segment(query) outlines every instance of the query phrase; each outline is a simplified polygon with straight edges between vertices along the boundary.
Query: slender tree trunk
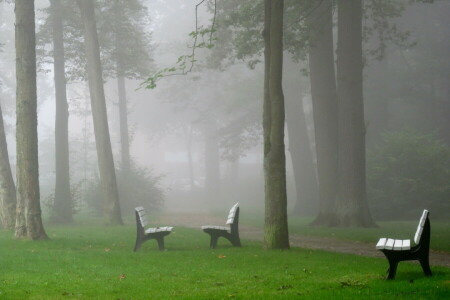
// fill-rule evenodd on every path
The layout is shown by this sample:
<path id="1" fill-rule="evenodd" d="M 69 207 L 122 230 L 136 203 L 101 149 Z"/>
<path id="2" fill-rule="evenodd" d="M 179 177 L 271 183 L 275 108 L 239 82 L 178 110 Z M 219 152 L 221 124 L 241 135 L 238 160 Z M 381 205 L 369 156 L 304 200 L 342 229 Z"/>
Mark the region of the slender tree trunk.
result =
<path id="1" fill-rule="evenodd" d="M 122 76 L 118 76 L 117 80 L 118 84 L 119 102 L 120 127 L 121 147 L 121 154 L 122 170 L 126 175 L 130 170 L 130 149 L 129 138 L 128 117 L 127 100 L 126 95 L 125 78 Z"/>
<path id="2" fill-rule="evenodd" d="M 363 70 L 362 53 L 362 6 L 361 1 L 338 1 L 338 31 L 337 72 L 339 104 L 339 184 L 336 211 L 336 225 L 343 226 L 375 226 L 370 214 L 367 203 L 366 194 L 365 155 L 365 131 L 362 75 Z"/>
<path id="3" fill-rule="evenodd" d="M 120 30 L 120 21 L 123 17 L 120 6 L 120 0 L 114 0 L 114 12 L 115 16 L 114 31 L 115 37 L 116 69 L 117 82 L 118 86 L 119 104 L 120 128 L 121 154 L 122 171 L 124 172 L 125 176 L 130 170 L 130 161 L 131 163 L 130 154 L 129 132 L 128 123 L 128 115 L 126 91 L 124 68 L 123 58 L 124 44 L 126 40 Z"/>
<path id="4" fill-rule="evenodd" d="M 109 224 L 123 224 L 121 216 L 118 191 L 108 125 L 104 91 L 100 58 L 100 54 L 95 17 L 94 4 L 93 0 L 77 0 L 80 7 L 82 17 L 84 25 L 86 53 L 90 95 L 91 95 L 91 107 L 92 111 L 96 144 L 100 175 L 103 193 L 106 216 Z"/>
<path id="5" fill-rule="evenodd" d="M 51 11 L 53 32 L 54 64 L 54 72 L 55 94 L 56 105 L 55 128 L 55 166 L 56 174 L 53 212 L 52 219 L 58 223 L 69 223 L 73 222 L 73 214 L 71 194 L 70 190 L 69 153 L 68 124 L 69 115 L 66 91 L 65 62 L 63 34 L 62 9 L 60 0 L 51 0 Z"/>
<path id="6" fill-rule="evenodd" d="M 217 131 L 217 126 L 214 120 L 207 122 L 205 130 L 205 186 L 207 195 L 211 196 L 213 195 L 217 197 L 220 192 L 220 159 L 218 142 Z"/>
<path id="7" fill-rule="evenodd" d="M 265 0 L 265 13 L 264 28 L 265 50 L 264 54 L 265 58 L 264 107 L 263 118 L 264 140 L 264 162 L 265 184 L 265 209 L 264 244 L 267 249 L 289 249 L 289 237 L 287 223 L 286 167 L 285 162 L 284 128 L 285 122 L 284 99 L 282 88 L 283 42 L 283 24 L 284 0 Z"/>
<path id="8" fill-rule="evenodd" d="M 318 180 L 319 182 L 319 214 L 312 224 L 315 225 L 333 225 L 334 221 L 334 213 L 338 179 L 338 103 L 335 77 L 334 56 L 332 26 L 332 0 L 324 0 L 313 12 L 308 20 L 311 32 L 313 37 L 309 54 L 311 91 L 315 134 Z"/>
<path id="9" fill-rule="evenodd" d="M 0 105 L 0 212 L 1 224 L 3 228 L 9 230 L 14 229 L 15 222 L 16 204 L 16 192 L 15 185 L 12 174 L 10 165 L 5 132 L 2 111 Z"/>
<path id="10" fill-rule="evenodd" d="M 316 212 L 314 208 L 318 200 L 318 187 L 316 177 L 316 172 L 311 148 L 307 131 L 307 126 L 303 109 L 302 99 L 299 96 L 291 99 L 287 98 L 286 103 L 286 116 L 289 146 L 288 148 L 291 158 L 295 182 L 296 194 L 296 200 L 293 211 L 295 215 L 311 215 Z"/>
<path id="11" fill-rule="evenodd" d="M 35 38 L 35 26 L 34 1 L 21 1 L 19 0 L 15 2 L 15 13 L 16 17 L 15 34 L 16 58 L 16 123 L 17 175 L 17 188 L 16 227 L 15 236 L 18 238 L 28 237 L 32 239 L 44 239 L 48 238 L 43 227 L 41 216 L 39 181 L 38 148 L 37 119 L 36 63 Z"/>
<path id="12" fill-rule="evenodd" d="M 194 184 L 195 180 L 194 173 L 194 169 L 192 153 L 192 130 L 193 132 L 192 126 L 189 126 L 189 128 L 185 127 L 183 127 L 184 132 L 185 136 L 186 147 L 188 159 L 188 169 L 190 186 L 191 192 L 194 188 Z"/>

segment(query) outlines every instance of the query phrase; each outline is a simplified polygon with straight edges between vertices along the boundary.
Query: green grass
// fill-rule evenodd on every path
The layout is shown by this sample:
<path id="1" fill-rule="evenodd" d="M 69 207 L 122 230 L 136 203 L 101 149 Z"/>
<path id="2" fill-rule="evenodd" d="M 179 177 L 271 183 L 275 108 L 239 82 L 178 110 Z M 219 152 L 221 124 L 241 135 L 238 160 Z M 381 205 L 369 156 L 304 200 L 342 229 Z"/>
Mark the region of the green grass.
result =
<path id="1" fill-rule="evenodd" d="M 294 248 L 289 251 L 264 251 L 258 242 L 243 241 L 244 248 L 233 248 L 224 240 L 219 240 L 219 248 L 215 250 L 208 249 L 208 236 L 199 230 L 180 228 L 166 238 L 167 251 L 157 251 L 156 241 L 147 241 L 137 253 L 133 253 L 135 226 L 109 227 L 84 225 L 79 227 L 46 227 L 51 240 L 33 241 L 13 240 L 10 232 L 0 232 L 0 299 L 235 299 L 359 299 L 363 297 L 373 299 L 450 299 L 450 268 L 433 267 L 434 277 L 425 278 L 418 264 L 400 263 L 395 281 L 387 281 L 383 279 L 387 264 L 385 259 L 338 254 Z"/>
<path id="2" fill-rule="evenodd" d="M 289 216 L 289 233 L 293 234 L 309 236 L 315 236 L 372 243 L 375 244 L 382 237 L 386 237 L 400 239 L 413 239 L 419 220 L 415 221 L 378 222 L 377 221 L 378 228 L 330 228 L 326 227 L 308 226 L 314 219 L 302 217 Z M 436 250 L 450 252 L 450 222 L 436 221 L 431 220 L 431 249 Z M 248 215 L 242 214 L 240 217 L 241 224 L 263 227 L 263 217 L 255 215 Z"/>

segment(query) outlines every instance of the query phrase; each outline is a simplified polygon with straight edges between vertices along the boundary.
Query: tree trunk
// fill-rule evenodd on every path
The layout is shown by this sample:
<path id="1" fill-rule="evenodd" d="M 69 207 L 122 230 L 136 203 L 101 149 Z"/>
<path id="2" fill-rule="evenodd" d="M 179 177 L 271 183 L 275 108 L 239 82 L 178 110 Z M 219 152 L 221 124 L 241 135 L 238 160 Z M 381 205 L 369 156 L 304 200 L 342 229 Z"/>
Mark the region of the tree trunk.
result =
<path id="1" fill-rule="evenodd" d="M 186 149 L 187 153 L 188 163 L 188 169 L 190 186 L 190 190 L 193 191 L 195 186 L 194 167 L 192 153 L 192 140 L 193 130 L 192 125 L 188 127 L 190 128 L 184 127 L 183 127 L 185 138 Z"/>
<path id="2" fill-rule="evenodd" d="M 72 202 L 70 188 L 69 155 L 68 124 L 69 117 L 66 90 L 65 65 L 65 60 L 63 36 L 63 27 L 61 1 L 57 0 L 51 0 L 51 7 L 53 34 L 54 62 L 54 75 L 56 108 L 55 125 L 55 186 L 54 203 L 52 215 L 53 222 L 62 223 L 73 223 L 73 215 Z"/>
<path id="3" fill-rule="evenodd" d="M 126 95 L 125 78 L 122 76 L 118 76 L 117 80 L 118 84 L 119 104 L 120 126 L 121 150 L 121 154 L 122 170 L 126 175 L 130 170 L 130 147 L 129 140 L 128 117 L 127 102 Z"/>
<path id="4" fill-rule="evenodd" d="M 16 227 L 15 234 L 16 238 L 28 237 L 34 240 L 48 238 L 43 227 L 41 216 L 39 181 L 38 148 L 37 119 L 36 63 L 35 38 L 35 26 L 34 1 L 15 1 L 15 8 L 16 23 L 15 30 L 16 64 L 16 123 L 17 177 L 17 188 Z"/>
<path id="5" fill-rule="evenodd" d="M 207 122 L 205 130 L 205 187 L 207 195 L 217 197 L 220 192 L 220 159 L 218 142 L 217 131 L 217 126 L 214 120 Z"/>
<path id="6" fill-rule="evenodd" d="M 114 5 L 115 22 L 114 25 L 115 42 L 116 64 L 116 72 L 118 88 L 119 104 L 120 128 L 121 154 L 122 171 L 124 172 L 125 176 L 130 170 L 130 148 L 129 139 L 128 116 L 125 79 L 123 59 L 124 43 L 126 39 L 120 31 L 120 21 L 123 17 L 120 6 L 120 1 L 115 0 Z"/>
<path id="7" fill-rule="evenodd" d="M 321 2 L 320 6 L 315 9 L 308 20 L 310 29 L 314 38 L 311 41 L 311 47 L 309 52 L 310 78 L 313 112 L 315 135 L 318 179 L 319 183 L 319 214 L 311 225 L 332 225 L 334 221 L 334 211 L 338 180 L 338 105 L 335 76 L 334 57 L 332 26 L 332 0 L 326 0 Z"/>
<path id="8" fill-rule="evenodd" d="M 9 230 L 14 229 L 15 222 L 16 204 L 16 192 L 15 185 L 12 174 L 10 165 L 5 132 L 2 111 L 0 105 L 0 212 L 1 224 L 3 228 Z"/>
<path id="9" fill-rule="evenodd" d="M 264 243 L 265 247 L 269 249 L 289 249 L 289 238 L 287 222 L 286 168 L 285 163 L 284 128 L 285 122 L 284 99 L 282 88 L 283 42 L 283 22 L 284 0 L 265 0 L 264 36 L 265 42 L 265 52 L 264 50 L 265 64 L 264 97 L 263 125 L 264 133 L 264 162 L 265 184 L 265 210 Z"/>
<path id="10" fill-rule="evenodd" d="M 375 226 L 370 214 L 367 203 L 366 194 L 365 155 L 365 131 L 362 75 L 363 77 L 362 46 L 362 6 L 361 1 L 338 1 L 338 29 L 337 70 L 339 105 L 339 184 L 336 208 L 336 225 L 343 226 Z"/>
<path id="11" fill-rule="evenodd" d="M 288 148 L 291 158 L 295 182 L 296 194 L 296 200 L 293 211 L 295 215 L 311 215 L 316 212 L 315 208 L 318 201 L 318 187 L 316 177 L 316 172 L 307 130 L 307 126 L 303 109 L 303 105 L 301 97 L 288 97 L 286 101 L 286 115 L 289 146 Z"/>
<path id="12" fill-rule="evenodd" d="M 94 4 L 93 0 L 78 0 L 84 25 L 85 37 L 85 42 L 89 87 L 91 98 L 91 106 L 93 119 L 98 161 L 106 215 L 108 223 L 113 224 L 123 224 L 121 216 L 118 191 L 108 125 L 105 99 L 99 48 L 95 17 Z"/>

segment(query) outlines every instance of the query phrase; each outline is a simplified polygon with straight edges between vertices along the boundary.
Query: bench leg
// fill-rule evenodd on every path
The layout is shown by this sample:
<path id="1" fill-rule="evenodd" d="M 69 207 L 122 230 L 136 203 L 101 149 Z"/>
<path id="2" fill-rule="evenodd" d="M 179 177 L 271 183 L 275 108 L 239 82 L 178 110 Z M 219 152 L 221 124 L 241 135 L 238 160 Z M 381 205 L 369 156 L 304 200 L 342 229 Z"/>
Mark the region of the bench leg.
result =
<path id="1" fill-rule="evenodd" d="M 394 260 L 389 260 L 389 265 L 388 274 L 386 278 L 387 280 L 391 280 L 395 278 L 396 274 L 397 267 L 398 263 L 398 261 Z"/>
<path id="2" fill-rule="evenodd" d="M 211 249 L 215 249 L 217 246 L 219 236 L 215 235 L 211 235 L 210 246 Z"/>
<path id="3" fill-rule="evenodd" d="M 160 251 L 164 251 L 165 247 L 164 249 L 164 238 L 162 237 L 158 238 L 157 239 L 158 246 Z"/>
<path id="4" fill-rule="evenodd" d="M 240 237 L 239 239 L 239 237 L 235 237 L 230 240 L 233 246 L 237 247 L 241 247 Z"/>
<path id="5" fill-rule="evenodd" d="M 426 276 L 432 276 L 432 274 L 429 264 L 429 258 L 427 257 L 423 259 L 420 259 L 419 261 L 424 272 Z"/>
<path id="6" fill-rule="evenodd" d="M 138 237 L 137 236 L 134 248 L 134 252 L 135 252 L 141 247 L 142 243 L 142 239 L 141 239 Z"/>

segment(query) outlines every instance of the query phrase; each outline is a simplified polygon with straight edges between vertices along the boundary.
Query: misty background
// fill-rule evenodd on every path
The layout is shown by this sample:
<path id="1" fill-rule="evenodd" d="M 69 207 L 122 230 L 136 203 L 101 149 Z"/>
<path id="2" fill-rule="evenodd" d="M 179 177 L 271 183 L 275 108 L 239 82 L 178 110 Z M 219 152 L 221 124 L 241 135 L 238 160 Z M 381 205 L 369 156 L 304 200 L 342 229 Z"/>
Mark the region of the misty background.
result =
<path id="1" fill-rule="evenodd" d="M 133 207 L 139 204 L 169 211 L 194 211 L 226 209 L 238 201 L 247 210 L 262 213 L 264 209 L 264 182 L 262 132 L 263 64 L 256 61 L 257 54 L 243 58 L 231 57 L 236 51 L 226 34 L 219 10 L 217 17 L 216 46 L 212 49 L 199 49 L 193 71 L 183 76 L 171 76 L 159 80 L 154 90 L 140 87 L 145 78 L 125 80 L 126 87 L 131 158 L 138 178 L 145 178 L 141 196 L 138 190 L 129 189 L 118 183 L 123 217 L 132 217 Z M 430 209 L 435 217 L 450 217 L 450 170 L 449 166 L 450 140 L 450 23 L 450 2 L 436 0 L 434 4 L 413 2 L 389 21 L 399 34 L 393 42 L 376 35 L 376 20 L 368 18 L 365 26 L 373 26 L 365 41 L 364 93 L 367 157 L 367 190 L 369 207 L 375 219 L 414 218 L 425 207 Z M 74 206 L 77 212 L 98 214 L 100 210 L 96 201 L 99 178 L 88 87 L 84 80 L 68 81 L 70 168 L 71 184 Z M 159 1 L 142 1 L 147 8 L 149 21 L 146 30 L 152 35 L 149 50 L 152 61 L 148 76 L 155 71 L 172 66 L 180 56 L 189 54 L 193 39 L 188 35 L 196 29 L 195 6 L 199 1 L 183 0 Z M 38 121 L 41 200 L 44 215 L 49 214 L 55 185 L 55 109 L 53 71 L 50 64 L 42 62 L 38 78 Z M 2 48 L 0 55 L 0 96 L 12 169 L 15 173 L 15 91 L 14 4 L 1 2 L 0 37 Z M 287 119 L 297 118 L 303 110 L 306 129 L 299 143 L 315 162 L 315 143 L 307 60 L 286 53 L 284 60 L 284 89 Z M 297 191 L 291 155 L 293 135 L 305 130 L 293 127 L 286 133 L 288 213 L 315 216 L 318 212 L 317 180 L 303 190 Z M 120 126 L 117 85 L 114 78 L 106 78 L 105 89 L 112 149 L 116 166 L 120 166 Z M 45 22 L 49 1 L 40 0 L 36 2 L 37 35 Z M 198 23 L 206 27 L 212 25 L 210 5 L 199 6 Z M 316 170 L 304 169 L 306 176 L 317 178 Z"/>

